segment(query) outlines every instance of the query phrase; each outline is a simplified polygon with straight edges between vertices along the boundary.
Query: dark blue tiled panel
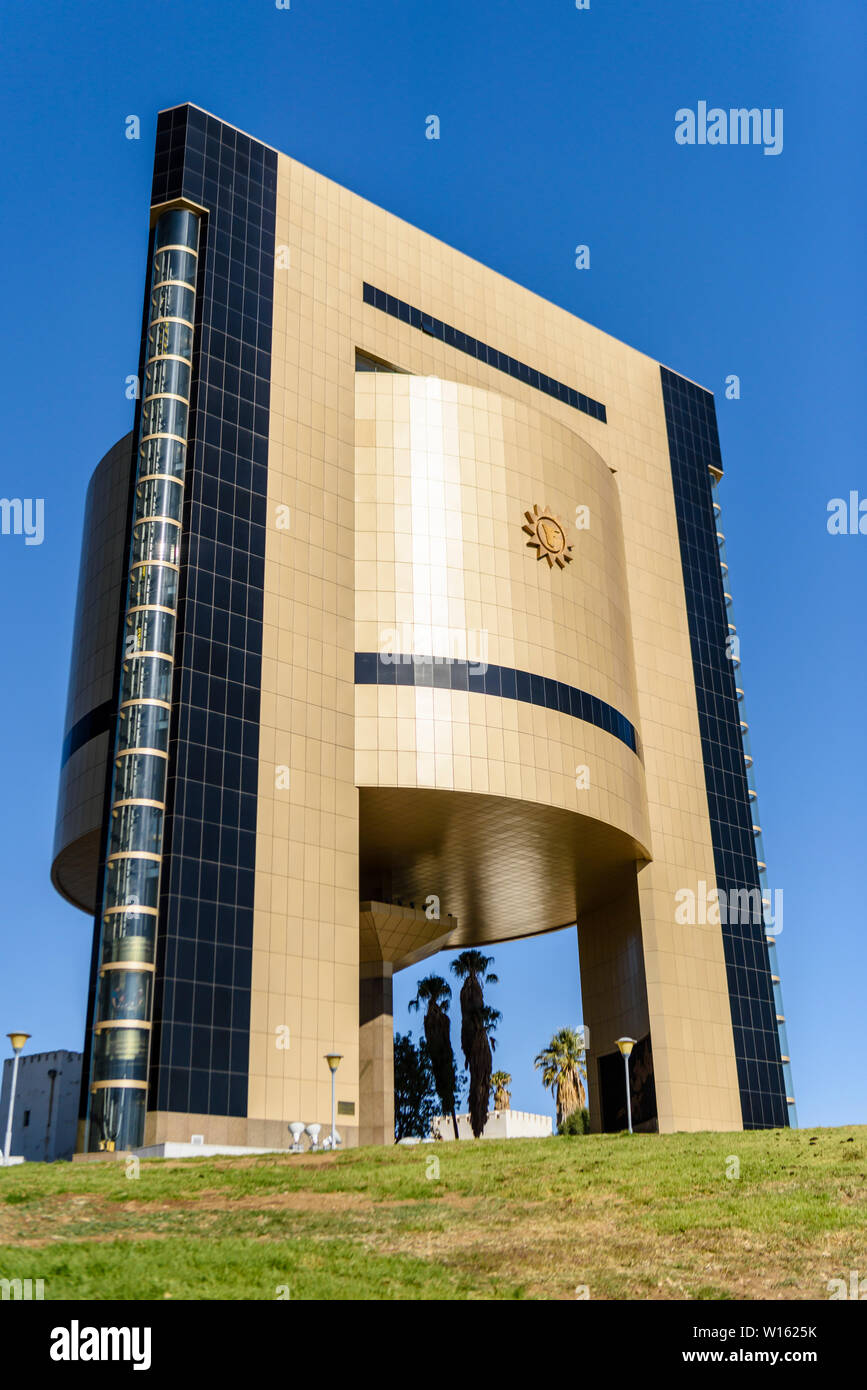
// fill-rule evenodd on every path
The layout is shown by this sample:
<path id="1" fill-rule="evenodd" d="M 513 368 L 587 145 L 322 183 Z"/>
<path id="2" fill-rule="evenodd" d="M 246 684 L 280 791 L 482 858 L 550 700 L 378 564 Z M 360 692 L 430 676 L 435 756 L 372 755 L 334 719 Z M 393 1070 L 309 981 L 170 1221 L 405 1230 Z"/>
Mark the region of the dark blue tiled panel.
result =
<path id="1" fill-rule="evenodd" d="M 70 757 L 87 742 L 112 728 L 114 713 L 114 703 L 109 700 L 91 710 L 74 724 L 67 734 L 63 745 L 61 766 L 65 766 Z"/>
<path id="2" fill-rule="evenodd" d="M 722 467 L 713 395 L 662 366 L 661 376 L 675 499 L 718 890 L 728 903 L 733 889 L 760 890 L 733 665 L 726 655 L 728 628 L 713 509 L 709 466 Z M 744 1128 L 786 1127 L 789 1123 L 771 978 L 762 923 L 752 921 L 746 908 L 722 926 Z"/>
<path id="3" fill-rule="evenodd" d="M 398 684 L 461 690 L 521 701 L 556 710 L 593 724 L 612 734 L 637 754 L 637 738 L 634 726 L 621 714 L 605 702 L 557 681 L 510 668 L 455 659 L 436 659 L 432 657 L 363 652 L 355 654 L 355 684 Z"/>
<path id="4" fill-rule="evenodd" d="M 607 423 L 606 409 L 603 404 L 505 354 L 498 351 L 460 331 L 365 282 L 363 286 L 364 302 L 481 361 L 541 391 L 602 422 Z"/>
<path id="5" fill-rule="evenodd" d="M 151 1109 L 246 1115 L 260 695 L 277 156 L 274 152 L 191 106 L 162 113 L 158 125 L 152 197 L 155 204 L 183 197 L 207 208 L 200 251 L 192 413 L 186 482 L 181 593 L 174 683 L 164 869 L 162 885 L 149 1105 Z"/>

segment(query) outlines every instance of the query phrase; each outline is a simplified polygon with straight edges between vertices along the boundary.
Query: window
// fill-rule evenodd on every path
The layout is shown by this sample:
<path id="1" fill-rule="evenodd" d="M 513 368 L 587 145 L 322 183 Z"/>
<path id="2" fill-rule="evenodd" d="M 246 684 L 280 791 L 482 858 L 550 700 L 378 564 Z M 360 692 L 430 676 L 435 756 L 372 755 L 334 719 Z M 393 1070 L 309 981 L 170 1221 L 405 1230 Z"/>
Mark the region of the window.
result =
<path id="1" fill-rule="evenodd" d="M 378 372 L 394 374 L 405 374 L 403 369 L 398 368 L 366 352 L 356 349 L 355 360 L 355 372 Z"/>

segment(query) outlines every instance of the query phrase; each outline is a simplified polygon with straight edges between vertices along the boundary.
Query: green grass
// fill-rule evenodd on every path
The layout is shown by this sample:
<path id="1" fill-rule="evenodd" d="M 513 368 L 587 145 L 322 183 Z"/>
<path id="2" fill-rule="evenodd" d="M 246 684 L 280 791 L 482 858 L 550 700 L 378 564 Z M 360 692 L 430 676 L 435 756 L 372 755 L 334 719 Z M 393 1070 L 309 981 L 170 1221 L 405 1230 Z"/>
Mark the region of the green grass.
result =
<path id="1" fill-rule="evenodd" d="M 573 1298 L 583 1285 L 591 1298 L 736 1299 L 827 1298 L 827 1281 L 867 1267 L 867 1127 L 847 1129 L 654 1136 L 598 1136 L 353 1150 L 337 1156 L 223 1158 L 141 1162 L 139 1179 L 127 1178 L 125 1163 L 30 1165 L 0 1171 L 0 1278 L 44 1279 L 46 1299 L 458 1299 Z M 739 1161 L 740 1177 L 730 1178 L 733 1157 Z M 439 1176 L 428 1176 L 433 1158 L 439 1161 Z"/>

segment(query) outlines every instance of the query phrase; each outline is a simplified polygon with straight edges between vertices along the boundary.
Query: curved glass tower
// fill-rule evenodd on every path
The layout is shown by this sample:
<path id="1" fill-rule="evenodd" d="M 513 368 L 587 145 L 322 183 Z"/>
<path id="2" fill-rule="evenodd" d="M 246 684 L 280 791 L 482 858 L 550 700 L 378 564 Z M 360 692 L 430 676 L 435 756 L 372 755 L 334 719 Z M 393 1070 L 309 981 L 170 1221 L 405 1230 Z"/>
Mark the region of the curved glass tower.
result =
<path id="1" fill-rule="evenodd" d="M 144 379 L 125 597 L 122 657 L 102 898 L 86 1145 L 88 1150 L 136 1147 L 143 1142 L 156 957 L 156 934 L 164 827 L 169 733 L 191 380 L 200 217 L 191 211 L 179 208 L 164 212 L 156 223 L 151 269 Z"/>

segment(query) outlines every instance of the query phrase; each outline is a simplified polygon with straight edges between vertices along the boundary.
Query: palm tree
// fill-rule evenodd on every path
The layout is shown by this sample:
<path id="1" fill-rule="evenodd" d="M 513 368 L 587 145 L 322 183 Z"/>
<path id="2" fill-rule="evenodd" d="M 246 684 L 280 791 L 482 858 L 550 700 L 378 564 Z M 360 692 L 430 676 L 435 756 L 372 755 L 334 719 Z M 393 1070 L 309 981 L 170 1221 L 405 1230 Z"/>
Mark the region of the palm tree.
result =
<path id="1" fill-rule="evenodd" d="M 457 1079 L 455 1061 L 451 1043 L 450 1026 L 447 1004 L 451 997 L 451 988 L 445 979 L 436 975 L 430 975 L 418 981 L 416 997 L 408 1003 L 409 1010 L 417 1010 L 424 1001 L 427 1007 L 423 1022 L 426 1043 L 434 1076 L 435 1086 L 443 1108 L 443 1114 L 452 1116 L 455 1138 L 459 1138 L 455 1104 L 455 1095 Z"/>
<path id="2" fill-rule="evenodd" d="M 494 959 L 473 949 L 462 951 L 451 964 L 451 971 L 463 981 L 460 996 L 462 1014 L 461 1045 L 470 1075 L 468 1105 L 472 1130 L 475 1138 L 480 1138 L 487 1120 L 492 1064 L 492 1053 L 489 1031 L 494 1029 L 501 1015 L 484 1003 L 483 984 L 498 983 L 498 976 L 487 971 Z"/>
<path id="3" fill-rule="evenodd" d="M 502 1012 L 485 1003 L 481 1011 L 481 1016 L 484 1028 L 487 1034 L 492 1051 L 496 1049 L 496 1042 L 494 1036 L 496 1028 L 502 1017 Z"/>
<path id="4" fill-rule="evenodd" d="M 534 1063 L 535 1068 L 542 1070 L 543 1085 L 555 1093 L 558 1128 L 572 1111 L 584 1108 L 586 1104 L 586 1062 L 583 1041 L 578 1032 L 571 1028 L 561 1028 L 554 1035 L 545 1049 L 536 1056 Z"/>
<path id="5" fill-rule="evenodd" d="M 512 1079 L 511 1074 L 504 1071 L 499 1070 L 492 1073 L 490 1084 L 490 1088 L 494 1098 L 494 1106 L 497 1111 L 509 1110 L 510 1106 L 511 1092 L 507 1089 Z"/>
<path id="6" fill-rule="evenodd" d="M 463 1001 L 464 991 L 472 980 L 478 985 L 480 992 L 484 985 L 498 983 L 498 975 L 488 972 L 487 967 L 493 963 L 493 957 L 487 956 L 474 949 L 468 949 L 459 954 L 451 964 L 451 972 L 465 982 L 461 992 L 462 1018 L 461 1045 L 466 1059 L 473 1040 L 473 1030 L 468 1026 L 469 1020 Z M 482 997 L 477 1007 L 485 1009 L 484 1001 Z M 497 1018 L 493 1022 L 494 1027 L 501 1016 L 497 1013 Z"/>

